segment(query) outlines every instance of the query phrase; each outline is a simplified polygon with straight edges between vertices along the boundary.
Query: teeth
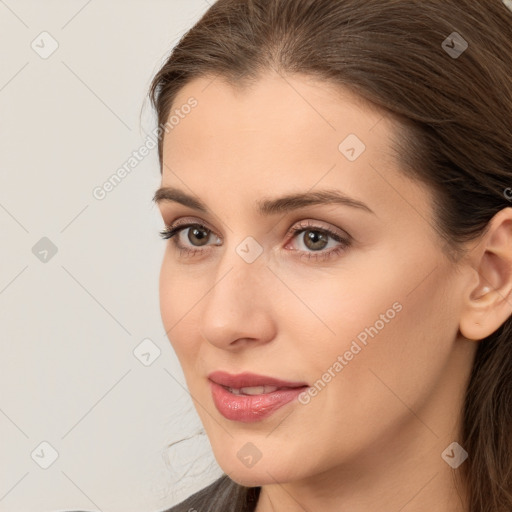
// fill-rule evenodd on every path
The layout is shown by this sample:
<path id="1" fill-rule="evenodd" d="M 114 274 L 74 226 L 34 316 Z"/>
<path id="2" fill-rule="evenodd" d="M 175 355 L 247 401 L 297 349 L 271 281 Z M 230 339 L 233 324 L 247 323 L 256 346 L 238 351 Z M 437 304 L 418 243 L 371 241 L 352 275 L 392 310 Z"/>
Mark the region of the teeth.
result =
<path id="1" fill-rule="evenodd" d="M 254 395 L 265 394 L 273 392 L 279 389 L 278 387 L 272 386 L 257 386 L 253 387 L 245 387 L 240 389 L 228 388 L 230 392 L 236 395 Z"/>

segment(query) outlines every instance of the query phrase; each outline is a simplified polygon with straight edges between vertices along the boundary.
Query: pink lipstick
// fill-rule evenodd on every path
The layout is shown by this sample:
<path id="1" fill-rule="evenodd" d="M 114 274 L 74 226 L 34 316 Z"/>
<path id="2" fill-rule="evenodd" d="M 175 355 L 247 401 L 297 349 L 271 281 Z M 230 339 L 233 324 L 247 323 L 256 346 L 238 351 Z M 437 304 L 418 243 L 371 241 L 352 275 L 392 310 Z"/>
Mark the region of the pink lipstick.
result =
<path id="1" fill-rule="evenodd" d="M 294 399 L 309 386 L 303 382 L 291 382 L 246 372 L 238 375 L 232 375 L 225 372 L 216 371 L 208 375 L 213 399 L 215 406 L 224 417 L 230 420 L 249 423 L 262 420 Z"/>

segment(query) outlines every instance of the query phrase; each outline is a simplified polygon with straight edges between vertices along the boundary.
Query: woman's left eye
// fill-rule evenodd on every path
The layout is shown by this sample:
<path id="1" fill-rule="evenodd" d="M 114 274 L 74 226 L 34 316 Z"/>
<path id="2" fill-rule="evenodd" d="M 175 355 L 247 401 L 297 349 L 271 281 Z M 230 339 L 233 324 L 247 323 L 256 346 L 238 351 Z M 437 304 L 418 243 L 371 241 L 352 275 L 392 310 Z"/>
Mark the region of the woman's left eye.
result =
<path id="1" fill-rule="evenodd" d="M 338 255 L 345 250 L 351 245 L 351 237 L 347 234 L 340 234 L 329 229 L 309 224 L 293 227 L 290 232 L 294 234 L 293 238 L 296 238 L 306 250 L 299 249 L 299 257 L 317 261 L 324 261 Z M 329 247 L 329 239 L 336 242 Z"/>
<path id="2" fill-rule="evenodd" d="M 307 223 L 291 228 L 287 235 L 293 235 L 293 239 L 298 238 L 302 245 L 306 249 L 293 249 L 299 253 L 299 257 L 309 259 L 320 260 L 324 261 L 334 256 L 347 249 L 351 243 L 351 237 L 347 234 L 337 233 L 329 229 Z M 184 225 L 170 226 L 160 232 L 160 236 L 164 239 L 172 239 L 173 244 L 183 255 L 190 256 L 200 253 L 206 252 L 198 247 L 207 245 L 210 235 L 214 233 L 204 225 L 196 223 L 189 223 Z M 188 231 L 187 239 L 193 246 L 185 245 L 180 239 L 181 233 Z M 338 245 L 326 251 L 330 238 L 339 244 Z M 302 232 L 306 235 L 299 237 Z"/>

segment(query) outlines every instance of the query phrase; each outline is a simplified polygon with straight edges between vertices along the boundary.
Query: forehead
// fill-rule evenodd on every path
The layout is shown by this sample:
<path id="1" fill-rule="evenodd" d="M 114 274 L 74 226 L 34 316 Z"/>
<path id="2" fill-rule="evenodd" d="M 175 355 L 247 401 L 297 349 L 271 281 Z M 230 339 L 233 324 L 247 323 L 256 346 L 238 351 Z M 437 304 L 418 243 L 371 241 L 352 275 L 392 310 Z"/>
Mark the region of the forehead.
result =
<path id="1" fill-rule="evenodd" d="M 195 79 L 181 89 L 174 100 L 172 111 L 178 109 L 193 97 L 197 100 L 197 105 L 189 116 L 199 122 L 180 123 L 182 129 L 172 131 L 187 134 L 187 125 L 194 124 L 193 130 L 197 132 L 197 124 L 201 123 L 205 132 L 213 129 L 219 133 L 228 130 L 240 132 L 256 130 L 260 136 L 265 132 L 274 136 L 305 133 L 314 138 L 314 128 L 321 132 L 336 132 L 350 129 L 361 134 L 375 126 L 382 118 L 387 116 L 386 112 L 345 88 L 304 75 L 283 76 L 273 73 L 269 73 L 250 83 L 246 81 L 241 84 L 228 83 L 223 77 L 204 77 Z"/>
<path id="2" fill-rule="evenodd" d="M 180 116 L 179 121 L 164 138 L 163 155 L 165 163 L 177 165 L 183 161 L 190 165 L 195 161 L 218 163 L 224 167 L 230 164 L 240 167 L 268 167 L 270 158 L 280 168 L 293 166 L 298 173 L 301 167 L 332 165 L 340 156 L 340 144 L 352 135 L 351 140 L 360 140 L 358 152 L 362 146 L 374 152 L 380 152 L 380 159 L 391 155 L 388 138 L 392 130 L 392 122 L 383 122 L 387 115 L 372 107 L 360 97 L 346 90 L 303 76 L 284 76 L 269 74 L 257 81 L 243 87 L 235 87 L 219 77 L 209 78 L 204 77 L 194 80 L 181 89 L 172 106 L 171 115 L 176 113 L 193 98 L 197 105 Z"/>
<path id="3" fill-rule="evenodd" d="M 186 114 L 181 114 L 179 123 L 164 137 L 162 185 L 187 189 L 203 199 L 215 195 L 219 197 L 214 206 L 237 209 L 256 202 L 258 198 L 324 188 L 334 188 L 356 199 L 363 199 L 375 212 L 391 209 L 397 211 L 410 210 L 411 206 L 404 198 L 413 197 L 417 209 L 424 203 L 424 215 L 430 208 L 423 186 L 405 178 L 397 169 L 397 157 L 392 153 L 391 139 L 398 126 L 389 115 L 348 90 L 302 76 L 285 77 L 270 74 L 245 87 L 237 88 L 220 78 L 199 78 L 186 85 L 174 99 L 171 115 L 193 98 L 198 104 Z"/>

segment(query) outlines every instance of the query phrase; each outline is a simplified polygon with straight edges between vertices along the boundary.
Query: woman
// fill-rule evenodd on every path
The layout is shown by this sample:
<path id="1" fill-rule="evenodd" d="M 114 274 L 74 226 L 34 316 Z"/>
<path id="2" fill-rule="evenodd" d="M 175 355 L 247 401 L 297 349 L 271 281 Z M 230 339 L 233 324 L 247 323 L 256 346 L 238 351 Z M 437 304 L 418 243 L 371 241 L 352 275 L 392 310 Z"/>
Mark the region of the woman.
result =
<path id="1" fill-rule="evenodd" d="M 163 184 L 154 197 L 167 228 L 161 234 L 168 240 L 161 270 L 160 293 L 162 319 L 223 476 L 169 511 L 379 511 L 500 512 L 512 511 L 512 299 L 512 14 L 508 0 L 218 0 L 182 39 L 152 81 L 150 94 L 160 125 L 168 127 L 158 146 Z"/>

